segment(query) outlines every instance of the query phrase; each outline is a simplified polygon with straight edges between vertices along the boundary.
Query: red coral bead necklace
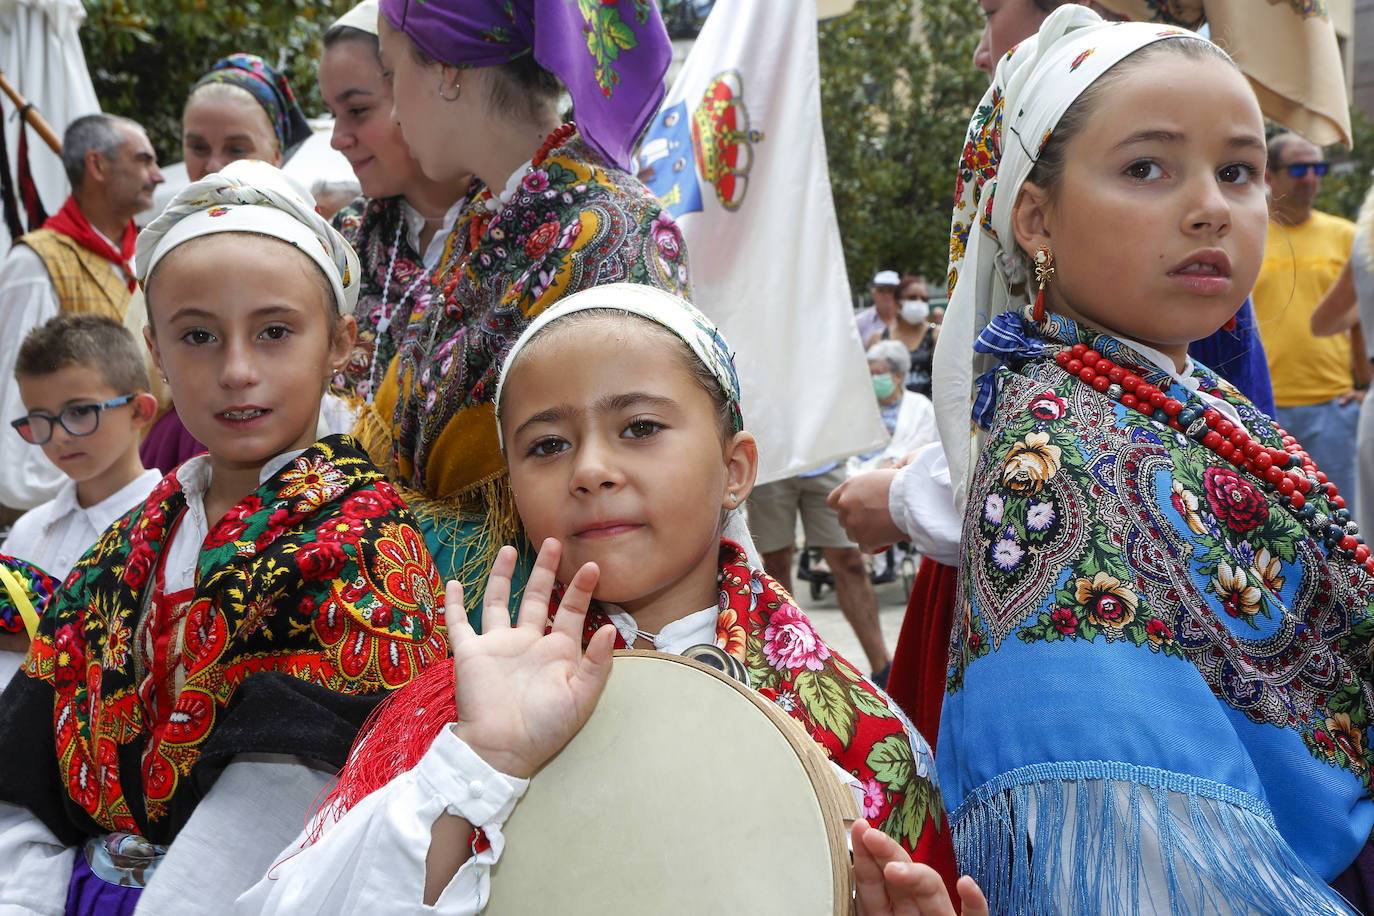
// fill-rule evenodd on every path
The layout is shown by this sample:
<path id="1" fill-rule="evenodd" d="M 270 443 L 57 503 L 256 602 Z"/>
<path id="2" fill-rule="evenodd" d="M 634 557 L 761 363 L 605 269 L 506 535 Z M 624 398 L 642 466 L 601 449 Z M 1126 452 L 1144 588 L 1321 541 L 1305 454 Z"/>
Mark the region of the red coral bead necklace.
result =
<path id="1" fill-rule="evenodd" d="M 1279 427 L 1284 449 L 1269 447 L 1255 440 L 1248 431 L 1226 418 L 1221 412 L 1198 403 L 1183 403 L 1124 367 L 1120 366 L 1080 342 L 1055 354 L 1054 360 L 1062 369 L 1123 405 L 1187 435 L 1229 463 L 1254 475 L 1265 489 L 1278 494 L 1278 498 L 1329 552 L 1338 552 L 1359 563 L 1374 576 L 1374 557 L 1358 531 L 1342 496 L 1292 436 Z M 1312 498 L 1324 497 L 1332 508 L 1329 514 L 1319 512 Z"/>
<path id="2" fill-rule="evenodd" d="M 473 202 L 478 205 L 469 225 L 468 252 L 475 250 L 496 212 L 505 202 L 494 203 L 495 196 L 490 187 L 486 187 Z M 536 152 L 522 175 L 541 167 L 551 153 L 569 140 L 576 131 L 575 121 L 567 121 L 550 132 Z M 443 292 L 445 298 L 451 300 L 458 278 L 458 272 L 455 270 L 444 285 Z"/>

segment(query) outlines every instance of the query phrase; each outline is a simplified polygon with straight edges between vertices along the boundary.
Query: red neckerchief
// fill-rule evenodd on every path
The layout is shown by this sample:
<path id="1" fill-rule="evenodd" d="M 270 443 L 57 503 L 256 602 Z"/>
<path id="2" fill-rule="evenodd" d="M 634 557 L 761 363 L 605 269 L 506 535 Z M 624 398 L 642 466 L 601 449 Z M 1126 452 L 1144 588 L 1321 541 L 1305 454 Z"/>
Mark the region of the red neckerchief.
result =
<path id="1" fill-rule="evenodd" d="M 74 196 L 69 196 L 58 213 L 48 218 L 42 227 L 67 235 L 83 247 L 115 264 L 124 270 L 128 289 L 132 292 L 136 285 L 132 263 L 136 248 L 137 231 L 131 218 L 128 222 L 118 251 L 94 228 L 79 207 Z"/>

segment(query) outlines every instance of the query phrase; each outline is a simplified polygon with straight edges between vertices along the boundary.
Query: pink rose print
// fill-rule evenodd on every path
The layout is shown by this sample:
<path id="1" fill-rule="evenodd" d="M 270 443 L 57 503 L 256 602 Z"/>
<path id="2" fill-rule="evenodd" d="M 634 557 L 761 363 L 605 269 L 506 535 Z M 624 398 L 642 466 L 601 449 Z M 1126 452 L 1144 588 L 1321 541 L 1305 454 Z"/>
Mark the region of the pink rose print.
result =
<path id="1" fill-rule="evenodd" d="M 769 664 L 775 668 L 793 670 L 805 668 L 815 671 L 821 670 L 831 653 L 821 640 L 811 624 L 798 608 L 787 604 L 772 615 L 770 623 L 764 632 L 764 652 Z"/>

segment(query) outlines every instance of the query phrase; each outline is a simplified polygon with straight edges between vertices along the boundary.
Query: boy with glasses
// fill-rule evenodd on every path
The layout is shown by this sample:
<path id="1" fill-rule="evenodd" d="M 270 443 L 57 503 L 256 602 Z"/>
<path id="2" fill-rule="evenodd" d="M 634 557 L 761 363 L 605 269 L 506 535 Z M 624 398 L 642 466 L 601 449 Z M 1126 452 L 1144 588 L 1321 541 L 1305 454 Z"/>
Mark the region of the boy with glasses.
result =
<path id="1" fill-rule="evenodd" d="M 27 414 L 10 420 L 11 431 L 0 429 L 0 434 L 20 438 L 38 448 L 69 478 L 53 499 L 29 511 L 16 522 L 0 551 L 29 561 L 60 581 L 110 524 L 145 499 L 162 476 L 158 471 L 144 469 L 137 452 L 142 430 L 154 419 L 158 404 L 152 396 L 143 355 L 131 333 L 121 323 L 100 315 L 63 313 L 27 334 L 16 359 L 15 378 Z"/>

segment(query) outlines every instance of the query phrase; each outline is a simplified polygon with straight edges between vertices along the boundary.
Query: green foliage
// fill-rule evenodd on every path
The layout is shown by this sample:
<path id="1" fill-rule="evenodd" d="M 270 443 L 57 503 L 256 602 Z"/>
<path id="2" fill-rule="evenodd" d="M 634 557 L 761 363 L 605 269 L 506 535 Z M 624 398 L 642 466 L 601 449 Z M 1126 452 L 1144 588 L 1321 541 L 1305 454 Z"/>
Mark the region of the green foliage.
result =
<path id="1" fill-rule="evenodd" d="M 132 118 L 145 126 L 161 162 L 181 160 L 181 115 L 185 99 L 196 80 L 217 60 L 233 52 L 255 53 L 285 72 L 307 115 L 321 115 L 324 110 L 315 81 L 322 33 L 357 0 L 88 0 L 84 0 L 87 17 L 80 36 L 102 110 Z"/>
<path id="2" fill-rule="evenodd" d="M 1355 220 L 1361 205 L 1374 180 L 1371 176 L 1374 171 L 1374 122 L 1359 109 L 1351 107 L 1353 147 L 1347 151 L 1340 147 L 1328 149 L 1328 157 L 1335 167 L 1327 174 L 1315 202 L 1316 209 Z"/>
<path id="3" fill-rule="evenodd" d="M 932 294 L 943 291 L 957 161 L 970 115 L 988 84 L 986 76 L 975 69 L 971 61 L 983 24 L 977 4 L 966 0 L 922 0 L 922 41 L 908 42 L 913 20 L 911 0 L 859 0 L 851 13 L 820 25 L 821 96 L 831 180 L 850 281 L 856 292 L 867 289 L 875 271 L 888 268 L 923 274 L 932 281 Z"/>

